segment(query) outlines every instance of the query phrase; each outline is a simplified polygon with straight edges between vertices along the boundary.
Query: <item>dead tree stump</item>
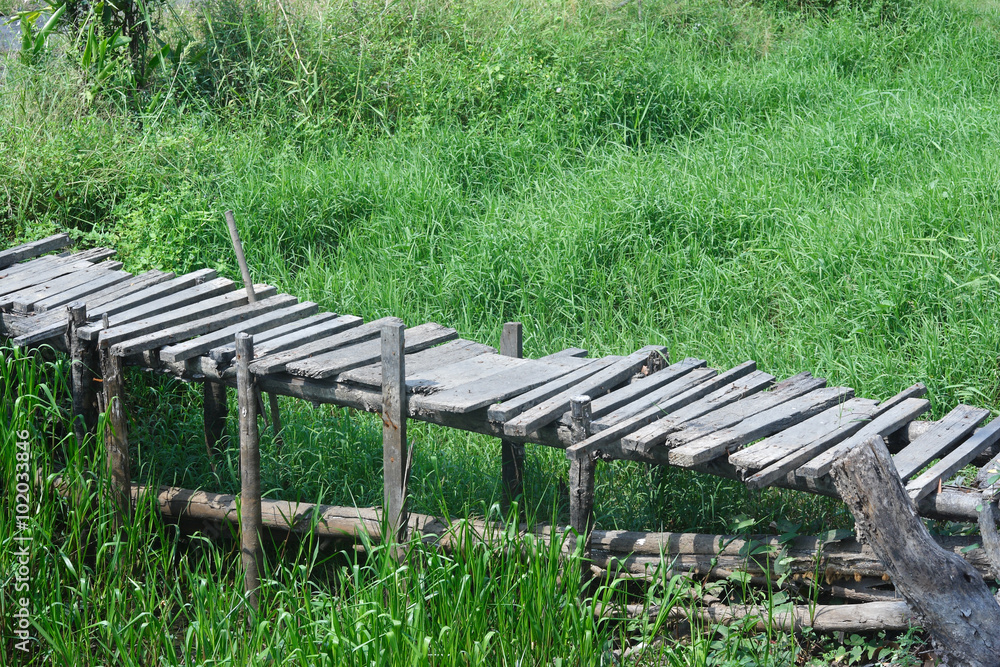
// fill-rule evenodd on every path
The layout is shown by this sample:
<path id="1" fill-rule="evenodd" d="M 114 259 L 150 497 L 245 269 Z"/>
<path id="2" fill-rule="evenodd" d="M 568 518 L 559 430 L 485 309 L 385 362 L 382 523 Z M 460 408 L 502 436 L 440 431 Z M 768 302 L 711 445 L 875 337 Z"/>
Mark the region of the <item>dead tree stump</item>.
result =
<path id="1" fill-rule="evenodd" d="M 949 658 L 958 664 L 968 667 L 1000 666 L 1000 607 L 990 593 L 980 574 L 971 565 L 956 554 L 947 552 L 934 542 L 908 497 L 893 464 L 888 450 L 880 437 L 872 437 L 859 445 L 833 464 L 832 475 L 836 488 L 856 520 L 858 536 L 869 545 L 884 565 L 893 583 Z"/>

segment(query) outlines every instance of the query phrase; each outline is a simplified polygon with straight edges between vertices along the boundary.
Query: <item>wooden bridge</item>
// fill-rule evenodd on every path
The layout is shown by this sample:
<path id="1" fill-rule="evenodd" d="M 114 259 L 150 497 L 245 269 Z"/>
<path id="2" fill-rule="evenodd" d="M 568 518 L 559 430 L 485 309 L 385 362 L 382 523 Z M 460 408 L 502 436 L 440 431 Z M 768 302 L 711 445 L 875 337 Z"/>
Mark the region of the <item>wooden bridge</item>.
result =
<path id="1" fill-rule="evenodd" d="M 826 380 L 803 373 L 780 381 L 749 361 L 730 369 L 712 369 L 701 359 L 670 360 L 667 348 L 652 344 L 625 356 L 588 358 L 585 349 L 570 349 L 536 359 L 521 358 L 520 324 L 505 324 L 500 350 L 458 336 L 456 330 L 430 322 L 408 328 L 394 316 L 365 323 L 360 317 L 327 312 L 264 284 L 245 289 L 207 268 L 179 276 L 155 270 L 137 276 L 124 271 L 110 248 L 68 252 L 69 238 L 58 235 L 0 252 L 0 332 L 19 346 L 51 345 L 73 355 L 74 410 L 79 428 L 94 428 L 99 393 L 104 395 L 115 428 L 108 447 L 116 483 L 129 488 L 127 422 L 116 398 L 122 391 L 122 365 L 133 365 L 205 384 L 206 436 L 210 448 L 222 432 L 227 414 L 225 386 L 251 385 L 264 392 L 381 413 L 385 427 L 386 509 L 397 527 L 403 514 L 407 474 L 406 419 L 415 419 L 502 438 L 504 488 L 513 497 L 519 493 L 525 443 L 563 448 L 571 462 L 571 513 L 573 526 L 584 533 L 592 520 L 595 461 L 621 459 L 672 465 L 745 481 L 752 488 L 774 486 L 836 496 L 828 475 L 833 462 L 857 442 L 877 434 L 889 440 L 896 469 L 922 516 L 974 522 L 990 473 L 999 463 L 1000 418 L 982 426 L 990 411 L 961 404 L 937 422 L 919 421 L 929 408 L 923 385 L 914 385 L 883 401 L 855 396 L 848 387 L 826 387 Z M 981 466 L 973 487 L 947 484 L 953 475 L 971 463 Z M 256 413 L 257 400 L 242 401 L 240 412 Z M 93 381 L 99 367 L 103 373 L 103 393 Z"/>

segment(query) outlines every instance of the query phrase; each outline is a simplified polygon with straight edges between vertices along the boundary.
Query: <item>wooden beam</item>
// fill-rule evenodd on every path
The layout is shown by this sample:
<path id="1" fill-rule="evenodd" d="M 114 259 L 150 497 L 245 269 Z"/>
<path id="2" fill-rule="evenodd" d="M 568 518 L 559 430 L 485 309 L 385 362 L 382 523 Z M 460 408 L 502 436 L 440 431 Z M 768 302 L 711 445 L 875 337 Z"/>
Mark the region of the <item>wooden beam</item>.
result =
<path id="1" fill-rule="evenodd" d="M 501 479 L 503 506 L 505 514 L 509 512 L 511 505 L 519 499 L 523 492 L 523 475 L 525 456 L 525 444 L 502 438 L 500 442 L 501 448 Z M 503 326 L 500 349 L 500 354 L 508 357 L 523 358 L 523 328 L 521 322 L 507 322 Z"/>
<path id="2" fill-rule="evenodd" d="M 225 384 L 207 381 L 203 383 L 203 398 L 204 432 L 206 451 L 214 469 L 214 456 L 222 439 L 226 436 L 228 413 L 228 390 Z"/>
<path id="3" fill-rule="evenodd" d="M 583 538 L 586 551 L 590 531 L 593 527 L 593 513 L 595 482 L 595 458 L 591 456 L 583 456 L 570 459 L 569 491 L 570 499 L 570 521 L 572 528 Z M 591 420 L 591 400 L 589 396 L 583 395 L 570 398 L 571 425 L 571 436 L 574 443 L 581 442 L 587 439 Z"/>
<path id="4" fill-rule="evenodd" d="M 105 349 L 100 352 L 100 358 L 104 392 L 104 401 L 107 413 L 107 429 L 105 435 L 106 462 L 110 475 L 111 491 L 116 509 L 116 524 L 121 528 L 131 515 L 130 484 L 131 477 L 128 438 L 128 428 L 124 402 L 124 364 L 122 358 L 112 354 L 110 350 Z"/>
<path id="5" fill-rule="evenodd" d="M 39 240 L 16 246 L 0 252 L 0 270 L 23 260 L 33 258 L 48 252 L 62 248 L 70 244 L 71 240 L 67 234 L 59 233 Z"/>
<path id="6" fill-rule="evenodd" d="M 249 369 L 249 362 L 253 357 L 253 335 L 238 333 L 236 337 L 237 385 L 239 412 L 241 495 L 240 520 L 241 550 L 244 573 L 245 591 L 248 605 L 256 612 L 259 606 L 260 571 L 264 562 L 260 538 L 262 524 L 261 511 L 260 465 L 258 414 L 258 398 L 254 379 Z"/>
<path id="7" fill-rule="evenodd" d="M 407 398 L 405 383 L 405 326 L 401 323 L 385 323 L 381 333 L 382 396 L 384 499 L 383 508 L 389 534 L 401 543 L 407 539 L 407 519 L 406 504 L 407 482 L 410 462 L 406 436 Z"/>
<path id="8" fill-rule="evenodd" d="M 80 340 L 76 335 L 76 330 L 87 322 L 87 306 L 78 302 L 67 306 L 69 323 L 68 336 L 70 342 L 72 411 L 74 433 L 77 438 L 78 446 L 82 446 L 86 435 L 94 433 L 96 427 L 98 410 L 96 386 L 94 380 L 98 372 L 99 364 L 96 345 L 92 342 Z"/>

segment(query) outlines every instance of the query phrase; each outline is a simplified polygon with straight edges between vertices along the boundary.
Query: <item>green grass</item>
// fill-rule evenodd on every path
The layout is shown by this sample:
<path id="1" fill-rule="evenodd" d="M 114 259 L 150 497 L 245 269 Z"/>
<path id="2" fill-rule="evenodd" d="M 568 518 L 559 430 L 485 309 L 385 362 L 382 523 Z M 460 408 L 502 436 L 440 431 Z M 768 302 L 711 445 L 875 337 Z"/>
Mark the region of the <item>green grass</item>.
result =
<path id="1" fill-rule="evenodd" d="M 926 382 L 936 418 L 962 401 L 998 410 L 1000 200 L 999 25 L 993 4 L 961 2 L 805 3 L 646 0 L 640 21 L 634 4 L 613 13 L 599 3 L 460 2 L 454 3 L 286 3 L 290 16 L 263 2 L 218 0 L 167 26 L 163 37 L 185 54 L 180 64 L 137 92 L 114 78 L 87 101 L 94 80 L 73 55 L 56 52 L 34 69 L 9 61 L 0 92 L 0 232 L 13 241 L 68 229 L 84 243 L 114 245 L 130 270 L 213 267 L 238 280 L 221 214 L 234 208 L 255 278 L 339 312 L 453 325 L 464 336 L 497 345 L 503 321 L 523 321 L 528 356 L 580 345 L 595 355 L 628 353 L 647 343 L 667 344 L 673 359 L 696 355 L 721 368 L 750 358 L 778 377 L 805 370 L 882 399 L 915 382 Z M 788 518 L 810 532 L 851 525 L 845 510 L 830 501 L 772 490 L 751 494 L 738 484 L 681 471 L 618 463 L 598 466 L 597 518 L 601 527 L 723 531 L 741 514 L 766 524 Z M 283 400 L 287 429 L 282 454 L 264 439 L 264 486 L 269 496 L 342 504 L 377 505 L 381 491 L 379 428 L 370 417 Z M 239 488 L 233 446 L 221 453 L 216 473 L 204 458 L 197 391 L 172 380 L 147 381 L 131 377 L 136 478 L 230 492 Z M 493 439 L 419 425 L 410 432 L 415 445 L 413 505 L 417 511 L 458 516 L 486 514 L 499 497 L 499 448 Z M 538 516 L 566 517 L 566 462 L 560 451 L 531 448 L 526 495 Z"/>

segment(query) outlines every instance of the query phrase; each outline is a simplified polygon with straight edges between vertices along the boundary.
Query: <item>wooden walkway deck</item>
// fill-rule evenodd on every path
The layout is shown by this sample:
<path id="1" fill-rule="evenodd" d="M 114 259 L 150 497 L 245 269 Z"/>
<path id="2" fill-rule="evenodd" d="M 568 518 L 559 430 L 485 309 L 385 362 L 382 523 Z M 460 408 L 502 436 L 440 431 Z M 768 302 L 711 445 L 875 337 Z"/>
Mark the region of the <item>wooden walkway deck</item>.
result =
<path id="1" fill-rule="evenodd" d="M 520 358 L 519 326 L 506 327 L 502 354 L 488 345 L 460 338 L 455 330 L 432 322 L 404 329 L 405 416 L 441 425 L 496 436 L 504 440 L 505 478 L 516 489 L 525 442 L 563 448 L 571 462 L 571 503 L 575 526 L 588 523 L 593 501 L 593 473 L 596 460 L 624 459 L 677 466 L 744 481 L 752 488 L 775 486 L 836 496 L 828 475 L 832 463 L 854 443 L 876 434 L 890 439 L 898 473 L 923 516 L 972 521 L 990 470 L 996 468 L 1000 418 L 982 426 L 990 411 L 961 404 L 936 423 L 918 420 L 929 408 L 923 385 L 917 384 L 884 401 L 857 397 L 849 387 L 826 387 L 826 380 L 803 373 L 780 381 L 749 361 L 730 369 L 712 369 L 701 359 L 670 360 L 667 348 L 652 344 L 625 356 L 589 358 L 585 350 L 574 348 L 536 359 Z M 99 356 L 213 385 L 237 385 L 236 333 L 252 334 L 254 353 L 247 365 L 261 391 L 374 412 L 383 412 L 383 331 L 401 328 L 402 321 L 391 317 L 366 323 L 357 316 L 327 312 L 266 285 L 255 285 L 256 301 L 240 286 L 206 268 L 181 276 L 155 270 L 136 276 L 122 270 L 109 248 L 66 253 L 69 239 L 60 235 L 0 252 L 0 332 L 18 346 L 50 345 L 71 353 L 80 364 L 96 370 Z M 973 486 L 948 485 L 955 473 L 975 461 L 981 468 Z M 73 409 L 84 415 L 90 407 L 83 396 Z M 74 382 L 93 379 L 74 372 Z"/>

